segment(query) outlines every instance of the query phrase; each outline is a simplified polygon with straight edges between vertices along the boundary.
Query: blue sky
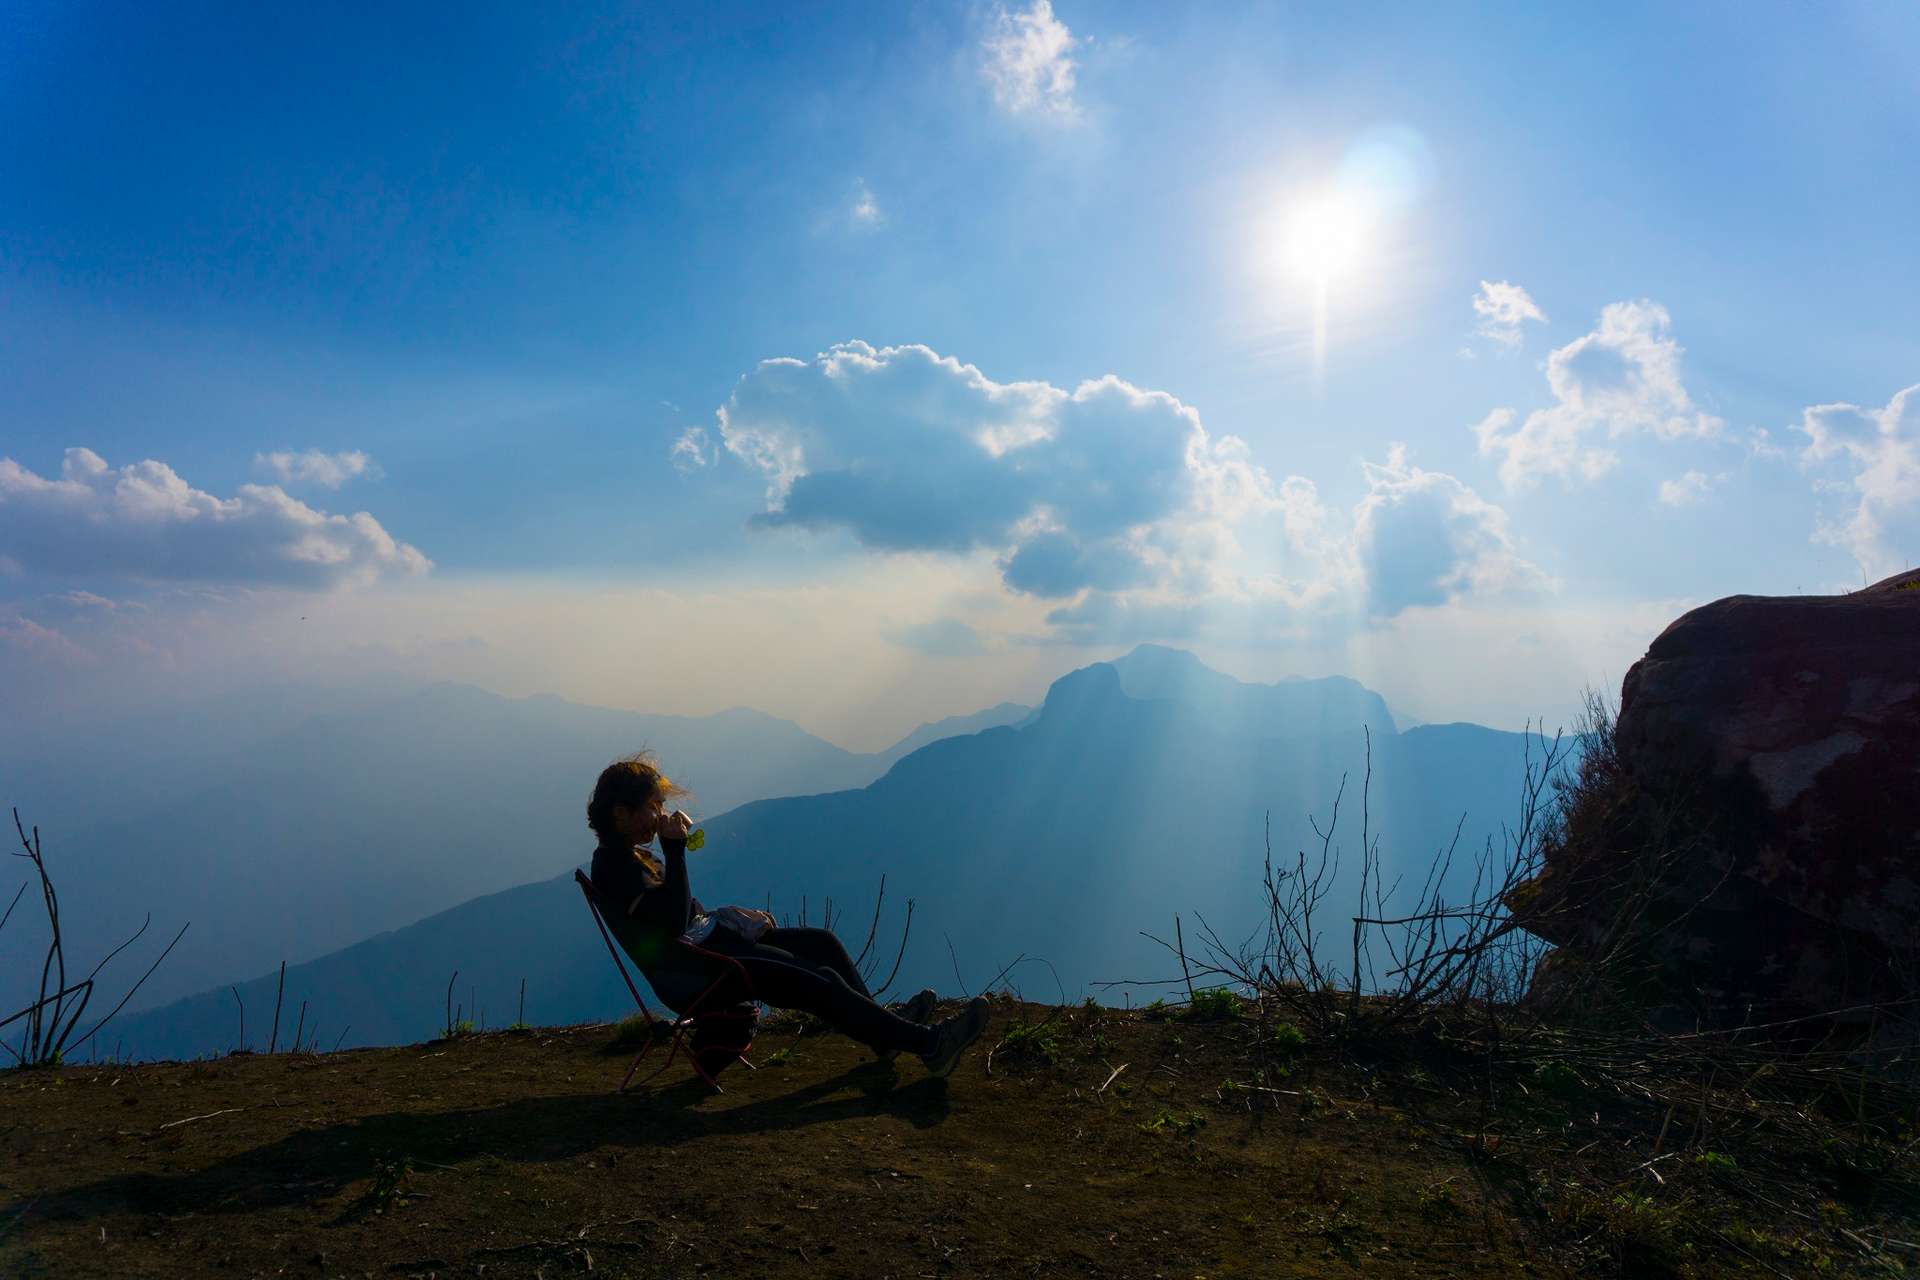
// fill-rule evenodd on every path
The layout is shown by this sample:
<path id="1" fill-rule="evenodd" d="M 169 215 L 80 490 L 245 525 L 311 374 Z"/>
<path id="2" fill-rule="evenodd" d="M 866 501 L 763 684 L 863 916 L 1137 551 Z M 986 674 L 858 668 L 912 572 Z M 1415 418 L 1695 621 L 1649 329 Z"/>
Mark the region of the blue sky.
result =
<path id="1" fill-rule="evenodd" d="M 54 710 L 109 685 L 151 691 L 386 666 L 659 711 L 759 705 L 854 746 L 879 743 L 918 720 L 1041 692 L 1050 675 L 1148 639 L 1183 644 L 1248 678 L 1344 671 L 1423 718 L 1564 717 L 1585 682 L 1612 683 L 1675 612 L 1721 594 L 1842 589 L 1920 558 L 1920 391 L 1920 323 L 1918 10 L 1895 5 L 1512 7 L 1061 4 L 1031 5 L 405 7 L 319 14 L 273 6 L 10 5 L 0 21 L 0 642 L 14 655 L 14 696 Z"/>

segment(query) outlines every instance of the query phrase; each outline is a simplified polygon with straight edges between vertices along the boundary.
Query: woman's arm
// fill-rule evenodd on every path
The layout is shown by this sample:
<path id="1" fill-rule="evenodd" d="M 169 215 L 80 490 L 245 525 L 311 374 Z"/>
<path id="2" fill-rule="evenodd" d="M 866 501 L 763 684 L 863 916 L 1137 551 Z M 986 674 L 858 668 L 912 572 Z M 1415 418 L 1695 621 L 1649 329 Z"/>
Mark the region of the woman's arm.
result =
<path id="1" fill-rule="evenodd" d="M 694 906 L 685 859 L 686 837 L 672 838 L 663 831 L 658 839 L 665 858 L 666 868 L 663 884 L 653 892 L 658 898 L 659 918 L 665 923 L 670 923 L 676 933 L 685 929 L 691 922 Z"/>

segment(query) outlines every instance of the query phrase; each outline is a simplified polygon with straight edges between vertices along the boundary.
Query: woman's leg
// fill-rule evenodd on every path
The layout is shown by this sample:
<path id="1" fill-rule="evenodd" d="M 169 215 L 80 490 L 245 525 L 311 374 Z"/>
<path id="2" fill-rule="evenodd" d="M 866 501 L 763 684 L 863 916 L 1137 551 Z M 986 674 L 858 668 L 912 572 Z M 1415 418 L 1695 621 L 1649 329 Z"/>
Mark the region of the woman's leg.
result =
<path id="1" fill-rule="evenodd" d="M 859 995 L 871 997 L 871 993 L 837 935 L 828 929 L 796 927 L 771 929 L 761 935 L 759 942 L 791 953 L 803 962 L 832 969 Z"/>
<path id="2" fill-rule="evenodd" d="M 777 1007 L 798 1009 L 819 1016 L 852 1038 L 877 1049 L 925 1054 L 934 1047 L 933 1028 L 906 1020 L 875 1003 L 869 996 L 853 989 L 835 969 L 808 963 L 782 948 L 721 936 L 723 931 L 716 931 L 711 948 L 741 963 L 752 985 L 754 998 Z"/>

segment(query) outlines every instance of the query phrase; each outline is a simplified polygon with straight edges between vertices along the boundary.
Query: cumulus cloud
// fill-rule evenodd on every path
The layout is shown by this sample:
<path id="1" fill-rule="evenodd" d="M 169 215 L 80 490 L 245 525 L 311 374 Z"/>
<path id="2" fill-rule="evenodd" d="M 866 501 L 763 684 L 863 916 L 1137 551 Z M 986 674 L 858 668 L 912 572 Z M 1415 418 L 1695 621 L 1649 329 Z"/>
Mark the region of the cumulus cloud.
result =
<path id="1" fill-rule="evenodd" d="M 364 476 L 377 478 L 378 470 L 368 455 L 360 451 L 329 453 L 315 450 L 300 452 L 269 452 L 256 454 L 254 464 L 257 472 L 282 485 L 307 484 L 330 490 L 338 489 L 350 480 Z"/>
<path id="2" fill-rule="evenodd" d="M 1330 510 L 1313 481 L 1293 474 L 1276 484 L 1237 436 L 1210 437 L 1196 412 L 1172 396 L 1107 376 L 1067 390 L 1045 382 L 996 382 L 976 367 L 918 345 L 879 348 L 858 341 L 839 344 L 811 360 L 769 359 L 744 376 L 717 415 L 720 448 L 765 478 L 765 507 L 750 519 L 756 527 L 844 531 L 872 550 L 988 557 L 1013 595 L 1052 604 L 1045 617 L 1056 639 L 1190 638 L 1210 628 L 1277 640 L 1328 619 L 1388 618 L 1413 605 L 1448 603 L 1551 585 L 1517 550 L 1504 513 L 1451 475 L 1415 468 L 1397 448 L 1384 464 L 1364 464 L 1367 492 L 1349 514 Z"/>
<path id="3" fill-rule="evenodd" d="M 1644 300 L 1607 305 L 1595 330 L 1550 353 L 1546 374 L 1555 403 L 1520 420 L 1514 409 L 1497 409 L 1474 428 L 1482 455 L 1499 457 L 1502 482 L 1510 489 L 1523 489 L 1548 474 L 1566 481 L 1598 479 L 1618 462 L 1617 452 L 1594 439 L 1612 440 L 1632 432 L 1647 432 L 1664 441 L 1718 437 L 1725 424 L 1693 403 L 1680 378 L 1681 347 L 1670 335 L 1670 318 L 1665 308 L 1654 301 Z"/>
<path id="4" fill-rule="evenodd" d="M 1187 641 L 1231 636 L 1241 645 L 1312 644 L 1356 633 L 1360 618 L 1380 627 L 1414 607 L 1466 610 L 1522 601 L 1556 588 L 1549 576 L 1519 553 L 1505 512 L 1450 475 L 1412 466 L 1403 447 L 1395 446 L 1384 463 L 1361 463 L 1368 489 L 1343 523 L 1325 508 L 1312 481 L 1294 475 L 1281 485 L 1272 508 L 1298 572 L 1221 576 L 1207 590 L 1190 592 L 1095 590 L 1046 614 L 1058 640 L 1079 644 L 1127 642 L 1140 639 Z"/>
<path id="5" fill-rule="evenodd" d="M 1920 383 L 1897 392 L 1883 409 L 1870 409 L 1842 402 L 1808 407 L 1794 429 L 1809 438 L 1800 459 L 1808 469 L 1843 463 L 1853 474 L 1836 486 L 1849 495 L 1849 508 L 1842 520 L 1819 524 L 1814 538 L 1849 550 L 1869 578 L 1886 577 L 1920 560 Z"/>
<path id="6" fill-rule="evenodd" d="M 1478 334 L 1507 347 L 1517 347 L 1522 340 L 1524 323 L 1530 322 L 1543 323 L 1548 319 L 1523 287 L 1506 281 L 1490 282 L 1483 280 L 1472 304 L 1474 311 L 1481 318 L 1476 328 Z"/>
<path id="7" fill-rule="evenodd" d="M 1365 578 L 1369 610 L 1377 617 L 1391 617 L 1410 607 L 1442 605 L 1470 597 L 1549 587 L 1547 576 L 1517 553 L 1505 511 L 1489 503 L 1452 475 L 1422 470 L 1408 462 L 1403 448 L 1395 447 L 1384 464 L 1363 464 L 1369 489 L 1354 511 L 1353 546 Z"/>
<path id="8" fill-rule="evenodd" d="M 149 460 L 115 468 L 88 448 L 67 449 L 58 479 L 43 478 L 8 458 L 0 458 L 0 544 L 28 573 L 279 585 L 320 588 L 368 582 L 387 574 L 422 574 L 432 565 L 417 549 L 393 539 L 370 514 L 336 515 L 316 510 L 274 486 L 241 485 L 233 498 L 222 498 L 194 488 L 164 463 Z"/>
<path id="9" fill-rule="evenodd" d="M 1697 504 L 1708 495 L 1715 481 L 1699 470 L 1688 470 L 1680 478 L 1663 481 L 1659 487 L 1659 500 L 1668 506 L 1681 507 Z"/>
<path id="10" fill-rule="evenodd" d="M 1076 64 L 1071 55 L 1077 41 L 1068 28 L 1055 17 L 1049 0 L 1035 0 L 1028 10 L 1014 14 L 1001 7 L 983 44 L 983 73 L 991 86 L 997 105 L 1013 114 L 1072 120 L 1079 114 L 1074 97 Z"/>
<path id="11" fill-rule="evenodd" d="M 1082 383 L 1070 392 L 1043 382 L 995 383 L 976 368 L 917 345 L 877 349 L 858 341 L 835 346 L 811 361 L 768 359 L 743 378 L 717 416 L 725 449 L 767 477 L 767 509 L 753 518 L 762 527 L 844 528 L 867 547 L 888 551 L 995 552 L 1007 587 L 1032 595 L 1058 599 L 1084 590 L 1177 584 L 1205 570 L 1194 561 L 1197 547 L 1207 559 L 1231 538 L 1230 522 L 1279 504 L 1272 483 L 1237 438 L 1210 439 L 1194 411 L 1166 393 L 1142 389 L 1111 376 Z"/>

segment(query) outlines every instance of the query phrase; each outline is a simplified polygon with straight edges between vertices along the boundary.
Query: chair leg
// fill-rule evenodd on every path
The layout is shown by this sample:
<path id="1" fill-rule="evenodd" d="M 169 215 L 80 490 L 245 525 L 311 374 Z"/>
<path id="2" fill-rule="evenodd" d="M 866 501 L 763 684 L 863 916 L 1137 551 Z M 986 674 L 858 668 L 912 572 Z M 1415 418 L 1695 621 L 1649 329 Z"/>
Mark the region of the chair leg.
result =
<path id="1" fill-rule="evenodd" d="M 643 1086 L 650 1083 L 669 1068 L 676 1054 L 683 1052 L 694 1072 L 716 1093 L 725 1093 L 724 1089 L 711 1074 L 706 1071 L 691 1048 L 685 1046 L 685 1038 L 692 1024 L 691 1019 L 682 1019 L 673 1024 L 674 1034 L 667 1054 L 661 1065 L 638 1083 Z M 619 1091 L 625 1092 L 640 1061 L 654 1046 L 649 1044 L 634 1061 Z"/>
<path id="2" fill-rule="evenodd" d="M 696 1055 L 689 1051 L 687 1055 L 690 1063 L 695 1071 L 709 1086 L 717 1094 L 724 1094 L 725 1090 L 701 1065 Z"/>
<path id="3" fill-rule="evenodd" d="M 670 1025 L 673 1033 L 667 1054 L 660 1066 L 640 1082 L 641 1086 L 650 1083 L 669 1068 L 675 1055 L 680 1052 L 686 1031 L 683 1019 Z M 642 1052 L 642 1058 L 653 1046 L 651 1042 Z M 623 1082 L 622 1091 L 627 1087 Z M 692 1060 L 690 1051 L 687 1056 Z M 636 1069 L 639 1060 L 635 1060 Z M 630 1069 L 629 1080 L 632 1073 Z"/>
<path id="4" fill-rule="evenodd" d="M 659 1067 L 638 1083 L 643 1086 L 655 1079 L 670 1067 L 675 1055 L 683 1050 L 695 1073 L 716 1093 L 725 1093 L 724 1089 L 704 1067 L 685 1039 L 695 1020 L 695 1012 L 736 972 L 740 978 L 744 989 L 752 993 L 744 968 L 738 961 L 686 943 L 690 951 L 721 961 L 730 966 L 734 973 L 722 973 L 693 1000 L 670 1025 L 673 1035 L 667 1055 Z M 618 1092 L 626 1092 L 641 1061 L 654 1045 L 650 1038 L 648 1043 L 630 1066 Z M 596 907 L 593 914 L 607 945 L 624 979 L 627 975 Z M 653 1020 L 629 978 L 628 984 L 643 1014 L 647 1014 L 651 1026 Z M 751 1070 L 759 1069 L 745 1056 L 744 1050 L 734 1055 Z M 752 1009 L 744 1017 L 757 1018 Z M 589 894 L 589 906 L 594 906 Z M 583 879 L 577 872 L 576 879 Z"/>
<path id="5" fill-rule="evenodd" d="M 650 1036 L 648 1042 L 633 1060 L 617 1091 L 624 1092 L 631 1082 L 641 1063 L 654 1046 Z"/>

